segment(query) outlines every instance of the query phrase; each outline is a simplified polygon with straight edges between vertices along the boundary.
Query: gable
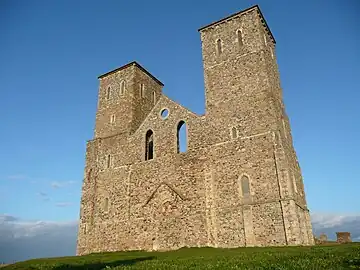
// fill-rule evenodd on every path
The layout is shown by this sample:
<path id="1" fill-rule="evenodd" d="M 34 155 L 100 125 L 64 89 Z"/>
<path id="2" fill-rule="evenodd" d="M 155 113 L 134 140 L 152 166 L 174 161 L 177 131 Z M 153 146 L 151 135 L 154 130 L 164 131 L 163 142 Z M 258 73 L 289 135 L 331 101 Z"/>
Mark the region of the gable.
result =
<path id="1" fill-rule="evenodd" d="M 142 132 L 146 131 L 150 129 L 154 131 L 164 131 L 170 127 L 170 126 L 182 121 L 188 122 L 199 117 L 198 115 L 185 108 L 179 104 L 173 101 L 163 94 L 157 103 L 148 115 L 135 133 Z M 168 111 L 167 117 L 163 118 L 160 113 L 164 110 Z"/>
<path id="2" fill-rule="evenodd" d="M 163 95 L 162 96 L 140 126 L 129 139 L 129 145 L 134 146 L 134 151 L 139 154 L 138 159 L 145 160 L 144 154 L 146 142 L 146 135 L 150 130 L 153 134 L 154 154 L 154 158 L 159 158 L 160 156 L 164 156 L 168 154 L 173 154 L 177 153 L 177 139 L 178 134 L 177 134 L 179 123 L 185 123 L 185 125 L 188 149 L 191 148 L 189 144 L 196 132 L 197 123 L 196 122 L 200 117 Z M 168 111 L 167 117 L 162 117 L 160 113 L 164 110 Z"/>
<path id="3" fill-rule="evenodd" d="M 161 182 L 155 189 L 146 201 L 144 205 L 145 206 L 146 206 L 151 202 L 155 202 L 153 203 L 163 205 L 169 202 L 174 202 L 180 199 L 183 201 L 187 199 L 177 190 L 169 184 L 166 182 Z"/>

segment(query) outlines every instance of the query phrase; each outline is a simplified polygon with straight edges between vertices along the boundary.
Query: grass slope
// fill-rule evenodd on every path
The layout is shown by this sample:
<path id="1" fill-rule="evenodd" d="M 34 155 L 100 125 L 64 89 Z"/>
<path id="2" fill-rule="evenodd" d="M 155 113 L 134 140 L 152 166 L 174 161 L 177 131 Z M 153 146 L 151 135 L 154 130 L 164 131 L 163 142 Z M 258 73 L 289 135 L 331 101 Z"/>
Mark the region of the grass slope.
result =
<path id="1" fill-rule="evenodd" d="M 167 252 L 142 252 L 138 251 L 128 252 L 100 253 L 83 256 L 42 259 L 38 259 L 21 262 L 6 266 L 0 270 L 28 269 L 26 270 L 37 269 L 65 270 L 70 269 L 78 270 L 85 269 L 99 270 L 102 269 L 170 269 L 174 270 L 181 269 L 270 269 L 278 270 L 287 269 L 324 269 L 328 270 L 353 269 L 360 269 L 360 243 L 351 243 L 353 244 L 306 247 L 279 247 L 257 248 L 219 249 L 211 248 L 184 248 L 179 250 Z"/>

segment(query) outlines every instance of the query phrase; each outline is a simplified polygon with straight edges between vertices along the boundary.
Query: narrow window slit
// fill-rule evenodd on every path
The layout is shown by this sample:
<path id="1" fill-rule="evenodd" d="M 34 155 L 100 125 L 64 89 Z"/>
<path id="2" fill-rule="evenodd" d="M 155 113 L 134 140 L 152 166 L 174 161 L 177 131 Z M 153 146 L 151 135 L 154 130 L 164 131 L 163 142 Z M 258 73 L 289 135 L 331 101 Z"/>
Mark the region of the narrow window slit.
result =
<path id="1" fill-rule="evenodd" d="M 232 137 L 233 139 L 237 138 L 237 131 L 236 127 L 232 127 Z"/>
<path id="2" fill-rule="evenodd" d="M 157 104 L 156 103 L 156 92 L 153 92 L 152 99 L 153 99 L 152 102 L 153 100 L 153 105 Z"/>
<path id="3" fill-rule="evenodd" d="M 104 211 L 108 211 L 108 208 L 109 200 L 110 199 L 106 198 L 104 200 Z"/>
<path id="4" fill-rule="evenodd" d="M 125 82 L 124 79 L 121 83 L 120 88 L 120 95 L 123 95 L 125 92 Z"/>
<path id="5" fill-rule="evenodd" d="M 217 48 L 217 52 L 219 56 L 222 52 L 222 44 L 221 39 L 218 39 L 216 43 Z"/>
<path id="6" fill-rule="evenodd" d="M 110 97 L 110 92 L 111 90 L 110 85 L 107 89 L 107 91 L 106 98 L 109 99 Z"/>
<path id="7" fill-rule="evenodd" d="M 250 194 L 250 189 L 249 178 L 245 175 L 243 175 L 241 179 L 241 184 L 242 194 L 245 198 L 245 196 L 249 196 Z"/>
<path id="8" fill-rule="evenodd" d="M 243 46 L 243 39 L 242 32 L 243 31 L 239 30 L 237 32 L 237 38 L 238 46 L 239 48 Z"/>
<path id="9" fill-rule="evenodd" d="M 110 168 L 111 162 L 111 155 L 109 154 L 107 158 L 107 168 Z"/>
<path id="10" fill-rule="evenodd" d="M 145 156 L 145 160 L 149 160 L 153 159 L 154 149 L 153 134 L 152 130 L 148 130 L 146 134 Z"/>
<path id="11" fill-rule="evenodd" d="M 143 83 L 141 83 L 140 86 L 140 95 L 143 99 L 145 96 L 145 87 Z"/>

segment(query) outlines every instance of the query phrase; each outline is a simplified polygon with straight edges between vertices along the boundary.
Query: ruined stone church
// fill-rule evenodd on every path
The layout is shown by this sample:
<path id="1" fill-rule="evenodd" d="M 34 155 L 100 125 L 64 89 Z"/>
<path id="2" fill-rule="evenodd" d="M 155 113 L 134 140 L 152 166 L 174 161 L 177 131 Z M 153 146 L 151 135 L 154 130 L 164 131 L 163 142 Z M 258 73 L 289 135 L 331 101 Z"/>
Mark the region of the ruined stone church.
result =
<path id="1" fill-rule="evenodd" d="M 185 247 L 199 247 L 204 246 L 228 248 L 255 246 L 311 245 L 314 241 L 301 172 L 293 144 L 289 121 L 283 101 L 275 50 L 276 41 L 257 5 L 203 27 L 199 29 L 201 40 L 206 102 L 204 115 L 199 115 L 173 101 L 162 93 L 163 84 L 136 61 L 99 76 L 98 106 L 96 116 L 94 138 L 87 142 L 85 171 L 82 192 L 77 250 L 78 255 L 96 252 L 128 250 L 167 250 Z M 186 131 L 186 151 L 180 151 L 179 132 L 183 127 Z"/>

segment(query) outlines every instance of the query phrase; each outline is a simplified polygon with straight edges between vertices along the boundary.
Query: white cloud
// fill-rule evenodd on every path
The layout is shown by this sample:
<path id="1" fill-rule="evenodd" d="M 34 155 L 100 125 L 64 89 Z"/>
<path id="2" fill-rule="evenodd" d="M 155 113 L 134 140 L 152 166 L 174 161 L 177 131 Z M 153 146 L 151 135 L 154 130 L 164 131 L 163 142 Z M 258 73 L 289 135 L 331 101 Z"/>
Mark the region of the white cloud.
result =
<path id="1" fill-rule="evenodd" d="M 336 232 L 342 232 L 340 231 L 350 232 L 352 240 L 360 240 L 360 214 L 342 214 L 320 213 L 312 213 L 311 218 L 313 227 L 313 231 L 316 236 L 318 236 L 322 233 L 324 233 L 329 237 L 327 239 L 336 240 Z"/>
<path id="2" fill-rule="evenodd" d="M 356 215 L 357 214 L 349 215 L 345 215 L 327 214 L 315 213 L 311 215 L 311 219 L 313 224 L 317 224 L 322 227 L 332 227 L 356 220 L 360 217 L 360 214 Z"/>
<path id="3" fill-rule="evenodd" d="M 15 174 L 11 175 L 5 176 L 5 179 L 12 180 L 26 180 L 32 184 L 44 183 L 48 184 L 50 181 L 50 184 L 54 189 L 65 187 L 76 183 L 77 181 L 72 180 L 66 181 L 51 181 L 53 179 L 43 178 L 34 177 L 24 174 Z"/>
<path id="4" fill-rule="evenodd" d="M 52 183 L 51 181 L 51 186 L 56 189 L 68 186 L 73 184 L 77 182 L 75 181 L 63 181 L 61 182 L 57 181 L 53 181 Z"/>
<path id="5" fill-rule="evenodd" d="M 30 178 L 26 175 L 22 174 L 13 174 L 15 175 L 11 175 L 7 176 L 7 179 L 12 180 L 25 180 Z"/>
<path id="6" fill-rule="evenodd" d="M 22 220 L 10 215 L 0 215 L 0 262 L 10 262 L 24 260 L 32 258 L 68 256 L 75 255 L 76 249 L 76 244 L 78 225 L 78 221 L 57 222 L 45 221 L 34 221 Z M 311 215 L 313 228 L 315 235 L 325 232 L 331 240 L 336 238 L 335 231 L 349 231 L 353 240 L 360 241 L 360 215 L 346 215 L 326 214 L 314 213 Z"/>
<path id="7" fill-rule="evenodd" d="M 55 206 L 60 207 L 65 207 L 70 206 L 73 204 L 70 202 L 60 202 L 55 204 L 57 205 Z"/>
<path id="8" fill-rule="evenodd" d="M 27 221 L 19 219 L 10 215 L 0 215 L 0 262 L 10 263 L 16 261 L 24 260 L 34 258 L 47 257 L 68 256 L 75 255 L 76 247 L 77 228 L 78 221 L 59 222 L 43 221 Z"/>

